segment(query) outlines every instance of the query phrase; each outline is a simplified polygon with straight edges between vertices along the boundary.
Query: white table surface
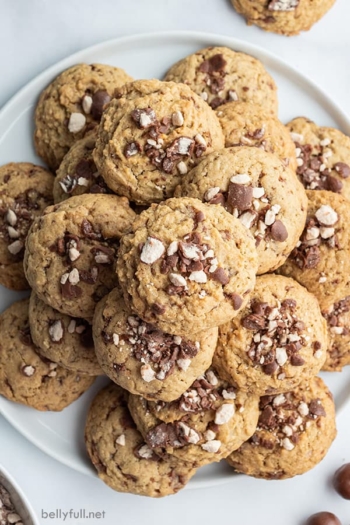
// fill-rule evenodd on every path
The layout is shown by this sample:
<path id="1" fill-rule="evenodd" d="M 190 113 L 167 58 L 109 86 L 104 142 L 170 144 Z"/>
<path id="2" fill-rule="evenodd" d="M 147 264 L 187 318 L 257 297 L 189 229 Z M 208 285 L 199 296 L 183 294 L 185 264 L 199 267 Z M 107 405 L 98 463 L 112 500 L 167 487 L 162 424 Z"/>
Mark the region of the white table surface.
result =
<path id="1" fill-rule="evenodd" d="M 80 49 L 105 40 L 135 33 L 185 29 L 212 32 L 236 37 L 264 47 L 283 58 L 309 76 L 328 92 L 344 111 L 350 114 L 350 55 L 350 0 L 337 0 L 336 5 L 310 32 L 297 37 L 288 38 L 266 33 L 254 27 L 248 28 L 231 7 L 228 0 L 0 0 L 0 107 L 33 77 L 62 58 Z M 338 436 L 325 460 L 317 468 L 317 476 L 312 475 L 308 490 L 301 488 L 297 479 L 281 482 L 258 482 L 262 484 L 269 483 L 269 490 L 262 495 L 248 491 L 244 476 L 239 491 L 229 483 L 220 487 L 197 490 L 186 490 L 176 496 L 160 500 L 153 500 L 115 493 L 96 479 L 86 477 L 62 465 L 41 452 L 23 438 L 0 415 L 0 462 L 12 473 L 24 490 L 39 516 L 40 523 L 79 525 L 100 523 L 104 525 L 139 525 L 210 523 L 229 523 L 243 525 L 302 525 L 304 519 L 311 513 L 326 509 L 337 513 L 344 525 L 350 525 L 350 502 L 341 499 L 330 487 L 330 479 L 335 469 L 345 461 L 350 461 L 349 405 L 338 418 Z M 80 510 L 105 511 L 105 518 L 100 520 L 40 519 L 41 509 L 51 512 L 58 508 Z"/>

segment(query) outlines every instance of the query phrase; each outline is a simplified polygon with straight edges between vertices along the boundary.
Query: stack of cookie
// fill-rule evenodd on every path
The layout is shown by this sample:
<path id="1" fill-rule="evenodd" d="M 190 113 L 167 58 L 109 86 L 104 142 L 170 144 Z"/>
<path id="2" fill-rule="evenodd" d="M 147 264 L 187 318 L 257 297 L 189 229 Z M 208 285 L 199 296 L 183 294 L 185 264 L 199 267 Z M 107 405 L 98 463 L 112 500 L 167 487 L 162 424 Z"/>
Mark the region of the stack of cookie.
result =
<path id="1" fill-rule="evenodd" d="M 350 240 L 347 231 L 347 179 L 350 174 L 350 139 L 334 129 L 320 128 L 305 119 L 296 119 L 286 127 L 277 118 L 277 91 L 274 81 L 255 58 L 224 48 L 208 48 L 186 58 L 171 67 L 164 80 L 131 80 L 123 71 L 106 66 L 78 65 L 61 74 L 42 94 L 36 112 L 36 149 L 52 169 L 57 169 L 56 178 L 42 169 L 34 186 L 38 196 L 30 208 L 27 186 L 10 185 L 9 176 L 22 169 L 19 180 L 29 178 L 27 166 L 4 166 L 3 243 L 7 242 L 5 286 L 20 280 L 32 289 L 31 299 L 12 305 L 0 318 L 4 340 L 0 347 L 0 392 L 9 398 L 43 410 L 61 410 L 86 390 L 97 375 L 105 374 L 113 381 L 97 395 L 89 411 L 85 433 L 88 453 L 102 480 L 117 491 L 160 497 L 181 490 L 200 466 L 226 458 L 237 471 L 269 479 L 281 479 L 305 472 L 322 460 L 335 436 L 335 414 L 331 393 L 317 375 L 323 366 L 332 371 L 349 363 L 347 322 L 350 305 L 348 286 Z M 44 192 L 44 173 L 51 186 Z M 52 185 L 54 205 L 50 205 Z"/>

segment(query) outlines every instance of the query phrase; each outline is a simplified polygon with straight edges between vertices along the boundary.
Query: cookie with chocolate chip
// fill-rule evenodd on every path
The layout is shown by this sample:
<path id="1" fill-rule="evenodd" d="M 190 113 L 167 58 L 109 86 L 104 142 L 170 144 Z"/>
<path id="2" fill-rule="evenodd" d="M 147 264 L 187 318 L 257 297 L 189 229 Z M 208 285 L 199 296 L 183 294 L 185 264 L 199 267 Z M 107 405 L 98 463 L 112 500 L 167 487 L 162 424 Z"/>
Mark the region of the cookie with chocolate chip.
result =
<path id="1" fill-rule="evenodd" d="M 302 234 L 296 246 L 283 266 L 278 269 L 278 273 L 291 277 L 307 288 L 312 293 L 316 296 L 320 303 L 322 310 L 350 295 L 350 231 L 348 226 L 350 221 L 349 202 L 339 195 L 328 191 L 312 191 L 307 191 L 308 203 L 307 220 Z"/>
<path id="2" fill-rule="evenodd" d="M 256 25 L 267 31 L 277 33 L 288 36 L 297 35 L 302 31 L 307 31 L 317 22 L 321 19 L 334 4 L 336 0 L 314 0 L 311 2 L 308 0 L 231 0 L 236 11 L 245 17 L 248 25 Z"/>
<path id="3" fill-rule="evenodd" d="M 232 321 L 219 328 L 219 340 L 213 363 L 223 378 L 243 389 L 259 395 L 264 395 L 287 392 L 296 387 L 302 382 L 316 376 L 325 361 L 328 341 L 326 323 L 322 315 L 316 298 L 296 282 L 291 279 L 271 274 L 259 277 L 248 304 Z"/>
<path id="4" fill-rule="evenodd" d="M 260 400 L 260 414 L 257 429 L 253 436 L 237 450 L 227 458 L 228 463 L 238 472 L 246 474 L 253 477 L 271 480 L 290 478 L 304 473 L 313 468 L 323 459 L 336 436 L 335 408 L 332 395 L 323 381 L 319 377 L 315 377 L 308 383 L 304 383 L 289 393 L 263 396 Z"/>
<path id="5" fill-rule="evenodd" d="M 95 352 L 92 334 L 92 328 L 89 322 L 84 319 L 74 318 L 63 314 L 57 311 L 39 299 L 34 292 L 32 292 L 29 307 L 29 320 L 32 339 L 34 343 L 38 348 L 38 352 L 44 357 L 70 370 L 93 376 L 103 375 L 103 372 L 99 365 Z"/>
<path id="6" fill-rule="evenodd" d="M 215 114 L 202 99 L 192 92 L 188 86 L 156 80 L 142 80 L 130 83 L 118 91 L 105 113 L 100 124 L 96 146 L 93 156 L 96 165 L 108 186 L 116 193 L 127 197 L 138 204 L 145 205 L 171 197 L 176 186 L 198 159 L 214 150 L 225 146 L 221 127 Z"/>
<path id="7" fill-rule="evenodd" d="M 0 331 L 1 335 L 0 348 L 0 394 L 12 401 L 26 405 L 41 411 L 61 411 L 81 396 L 92 384 L 95 378 L 68 370 L 45 358 L 40 356 L 38 350 L 31 339 L 28 315 L 29 305 L 29 298 L 14 303 L 0 315 Z"/>
<path id="8" fill-rule="evenodd" d="M 261 106 L 245 102 L 231 102 L 219 107 L 216 112 L 223 130 L 226 148 L 234 146 L 254 146 L 270 153 L 274 153 L 283 163 L 284 165 L 296 170 L 296 156 L 294 143 L 287 128 L 274 116 L 270 114 Z"/>
<path id="9" fill-rule="evenodd" d="M 235 51 L 226 47 L 208 47 L 186 57 L 177 62 L 170 68 L 165 77 L 166 81 L 185 83 L 214 109 L 228 102 L 249 102 L 259 106 L 263 106 L 266 112 L 277 116 L 278 110 L 277 88 L 273 79 L 260 61 L 249 55 Z"/>
<path id="10" fill-rule="evenodd" d="M 129 206 L 127 198 L 112 195 L 84 194 L 69 199 L 46 209 L 44 215 L 33 223 L 27 239 L 24 263 L 25 271 L 29 284 L 40 299 L 56 310 L 73 317 L 91 319 L 98 301 L 117 285 L 115 267 L 120 237 L 129 231 L 136 216 Z"/>
<path id="11" fill-rule="evenodd" d="M 104 108 L 110 101 L 115 89 L 132 80 L 130 76 L 123 70 L 119 68 L 102 64 L 86 64 L 82 63 L 65 70 L 50 83 L 41 94 L 35 112 L 35 127 L 34 140 L 37 153 L 54 171 L 58 168 L 63 158 L 73 144 L 99 123 Z"/>
<path id="12" fill-rule="evenodd" d="M 241 222 L 242 225 L 254 235 L 259 259 L 259 274 L 274 270 L 285 261 L 302 233 L 306 218 L 307 200 L 305 192 L 292 169 L 287 167 L 274 155 L 255 147 L 241 146 L 217 151 L 207 156 L 183 178 L 182 184 L 176 189 L 175 196 L 180 196 L 196 198 L 213 206 L 214 211 L 220 205 Z"/>
<path id="13" fill-rule="evenodd" d="M 128 409 L 126 392 L 115 384 L 111 384 L 97 394 L 89 410 L 85 430 L 85 439 L 87 451 L 100 479 L 110 487 L 117 491 L 158 498 L 176 493 L 185 486 L 197 470 L 190 464 L 182 462 L 171 456 L 165 456 L 159 457 L 146 443 L 137 429 Z"/>
<path id="14" fill-rule="evenodd" d="M 258 396 L 238 390 L 229 383 L 222 380 L 214 369 L 210 368 L 205 373 L 198 377 L 180 398 L 170 403 L 148 401 L 144 398 L 130 394 L 128 404 L 132 416 L 139 430 L 150 448 L 160 455 L 167 453 L 198 467 L 213 462 L 219 461 L 241 446 L 255 431 L 258 418 Z"/>
<path id="15" fill-rule="evenodd" d="M 214 328 L 194 335 L 189 334 L 185 337 L 165 333 L 148 323 L 143 321 L 126 306 L 119 288 L 117 287 L 99 302 L 95 310 L 93 325 L 93 333 L 97 357 L 104 372 L 115 382 L 132 393 L 141 395 L 150 400 L 171 401 L 178 398 L 193 382 L 200 375 L 210 366 L 216 346 L 218 330 Z"/>
<path id="16" fill-rule="evenodd" d="M 57 172 L 54 183 L 53 192 L 54 202 L 58 203 L 74 196 L 86 193 L 112 193 L 98 172 L 92 157 L 92 153 L 95 146 L 97 134 L 96 135 L 96 128 L 74 144 L 73 145 L 63 159 Z"/>
<path id="17" fill-rule="evenodd" d="M 297 173 L 305 188 L 309 190 L 325 190 L 340 194 L 350 201 L 350 138 L 337 129 L 319 126 L 310 120 L 304 117 L 300 117 L 291 121 L 287 125 L 296 148 L 297 162 Z"/>
<path id="18" fill-rule="evenodd" d="M 54 179 L 53 175 L 42 167 L 27 163 L 10 163 L 0 167 L 0 284 L 12 290 L 25 290 L 29 288 L 23 269 L 23 261 L 25 241 L 29 229 L 34 219 L 42 214 L 44 209 L 52 203 L 52 191 Z"/>
<path id="19" fill-rule="evenodd" d="M 147 209 L 134 221 L 131 233 L 122 237 L 117 264 L 117 271 L 126 304 L 142 319 L 167 333 L 186 337 L 191 334 L 215 327 L 226 322 L 236 315 L 247 302 L 249 294 L 254 287 L 257 267 L 257 255 L 253 238 L 241 223 L 222 207 L 205 204 L 195 198 L 173 198 Z"/>

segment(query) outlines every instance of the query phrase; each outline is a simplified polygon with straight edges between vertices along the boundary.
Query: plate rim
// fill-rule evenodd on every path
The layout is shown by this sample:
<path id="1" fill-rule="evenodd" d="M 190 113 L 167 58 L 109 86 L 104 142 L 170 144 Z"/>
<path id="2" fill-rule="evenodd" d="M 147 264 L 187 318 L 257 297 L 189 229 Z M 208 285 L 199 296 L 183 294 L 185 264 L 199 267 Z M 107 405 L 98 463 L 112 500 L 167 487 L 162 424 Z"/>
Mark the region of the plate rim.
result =
<path id="1" fill-rule="evenodd" d="M 299 72 L 296 66 L 288 64 L 284 59 L 263 47 L 229 35 L 224 35 L 203 31 L 181 30 L 174 30 L 170 31 L 159 31 L 136 33 L 106 40 L 79 50 L 58 61 L 45 69 L 22 87 L 6 102 L 0 110 L 0 122 L 13 108 L 25 93 L 33 88 L 36 83 L 50 82 L 49 77 L 54 77 L 74 63 L 82 62 L 81 55 L 87 55 L 102 52 L 109 48 L 134 45 L 141 42 L 147 44 L 153 40 L 160 40 L 164 39 L 168 41 L 186 39 L 194 43 L 198 40 L 206 41 L 212 45 L 229 47 L 240 52 L 251 55 L 262 61 L 268 69 L 270 64 L 276 66 L 284 75 L 293 77 L 303 90 L 316 92 L 319 104 L 335 117 L 341 124 L 341 128 L 346 129 L 346 133 L 350 133 L 350 118 L 333 99 L 324 88 L 320 86 L 306 74 Z M 40 442 L 38 438 L 20 424 L 6 408 L 6 403 L 12 403 L 0 396 L 0 413 L 8 422 L 14 428 L 27 440 L 38 449 L 62 464 L 73 469 L 79 473 L 97 478 L 97 473 L 92 469 L 83 468 L 78 464 L 73 465 L 55 450 L 44 443 Z M 223 473 L 218 479 L 208 480 L 200 480 L 192 479 L 185 488 L 190 489 L 206 488 L 223 484 L 235 479 L 235 476 Z M 346 403 L 343 402 L 338 409 L 342 410 Z M 7 132 L 0 136 L 0 140 Z"/>

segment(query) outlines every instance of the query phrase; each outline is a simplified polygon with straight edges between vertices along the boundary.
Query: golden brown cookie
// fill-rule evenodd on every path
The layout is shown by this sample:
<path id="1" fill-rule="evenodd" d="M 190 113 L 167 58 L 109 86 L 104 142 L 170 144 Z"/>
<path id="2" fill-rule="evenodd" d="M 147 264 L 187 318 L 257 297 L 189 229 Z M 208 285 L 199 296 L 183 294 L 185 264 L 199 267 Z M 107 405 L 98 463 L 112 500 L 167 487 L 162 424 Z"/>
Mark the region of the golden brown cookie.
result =
<path id="1" fill-rule="evenodd" d="M 305 191 L 292 170 L 288 168 L 274 155 L 257 148 L 242 146 L 217 151 L 207 156 L 183 178 L 182 184 L 175 190 L 175 196 L 192 197 L 208 203 L 223 206 L 229 213 L 238 218 L 244 227 L 254 235 L 259 259 L 259 274 L 274 270 L 284 262 L 294 247 L 303 229 L 306 217 L 307 201 Z"/>
<path id="2" fill-rule="evenodd" d="M 117 287 L 99 302 L 95 310 L 93 325 L 93 333 L 97 357 L 103 370 L 113 381 L 132 393 L 141 395 L 150 400 L 171 401 L 178 398 L 193 382 L 200 375 L 210 366 L 216 346 L 218 330 L 214 328 L 197 334 L 184 337 L 164 333 L 152 325 L 143 321 L 126 306 L 119 288 Z"/>
<path id="3" fill-rule="evenodd" d="M 136 216 L 129 206 L 127 198 L 111 195 L 86 194 L 74 197 L 47 209 L 42 217 L 34 221 L 27 239 L 24 265 L 28 281 L 39 298 L 56 310 L 73 317 L 91 319 L 97 302 L 118 284 L 115 272 L 115 265 L 120 236 L 129 231 Z"/>
<path id="4" fill-rule="evenodd" d="M 68 370 L 47 359 L 41 357 L 31 339 L 28 315 L 29 299 L 24 299 L 13 304 L 0 315 L 0 331 L 1 335 L 0 348 L 0 394 L 12 401 L 23 404 L 42 411 L 61 411 L 81 396 L 92 384 L 95 378 Z"/>
<path id="5" fill-rule="evenodd" d="M 54 178 L 51 173 L 39 166 L 24 162 L 22 163 L 10 163 L 0 167 L 0 282 L 3 286 L 15 290 L 25 290 L 29 288 L 23 269 L 23 261 L 25 241 L 29 229 L 34 219 L 42 214 L 43 210 L 52 203 L 52 191 Z"/>
<path id="6" fill-rule="evenodd" d="M 37 153 L 52 169 L 56 170 L 64 156 L 75 142 L 80 139 L 100 121 L 103 109 L 108 104 L 115 89 L 132 80 L 132 78 L 119 68 L 102 64 L 83 64 L 75 65 L 61 73 L 49 84 L 41 94 L 35 112 L 35 129 L 34 140 Z"/>
<path id="7" fill-rule="evenodd" d="M 227 458 L 228 463 L 237 471 L 254 477 L 268 479 L 285 479 L 302 474 L 313 468 L 323 459 L 336 436 L 335 409 L 332 394 L 320 378 L 315 377 L 309 383 L 304 383 L 291 392 L 274 396 L 265 396 L 260 399 L 260 415 L 257 430 L 251 438 Z"/>
<path id="8" fill-rule="evenodd" d="M 172 66 L 165 76 L 165 80 L 169 81 L 185 83 L 214 109 L 228 102 L 247 102 L 264 107 L 269 114 L 276 115 L 278 111 L 277 88 L 275 83 L 260 61 L 249 55 L 235 51 L 226 47 L 208 47 L 186 57 Z"/>
<path id="9" fill-rule="evenodd" d="M 146 401 L 144 398 L 130 394 L 128 404 L 130 411 L 137 426 L 150 448 L 160 455 L 166 453 L 198 467 L 213 462 L 219 461 L 241 446 L 255 431 L 258 418 L 258 396 L 237 390 L 228 383 L 220 379 L 215 371 L 210 368 L 192 384 L 190 388 L 177 400 L 170 403 Z"/>
<path id="10" fill-rule="evenodd" d="M 93 154 L 95 163 L 106 183 L 113 191 L 139 204 L 148 204 L 161 201 L 172 196 L 176 186 L 198 158 L 224 146 L 223 134 L 217 117 L 210 107 L 187 86 L 155 80 L 141 80 L 128 84 L 117 92 L 117 98 L 112 100 L 103 116 L 99 129 L 95 150 Z"/>
<path id="11" fill-rule="evenodd" d="M 316 296 L 321 306 L 322 311 L 329 308 L 332 304 L 350 295 L 350 232 L 349 228 L 350 218 L 349 202 L 341 196 L 327 191 L 309 191 L 307 192 L 308 202 L 308 216 L 304 230 L 296 247 L 282 267 L 278 269 L 278 273 L 291 277 L 307 288 L 312 293 Z"/>
<path id="12" fill-rule="evenodd" d="M 88 321 L 71 317 L 63 314 L 55 310 L 38 298 L 36 294 L 32 292 L 29 305 L 29 318 L 31 335 L 34 343 L 38 348 L 38 352 L 44 357 L 70 370 L 93 376 L 103 375 L 103 371 L 100 367 L 96 357 L 92 335 L 92 328 Z"/>
<path id="13" fill-rule="evenodd" d="M 350 138 L 338 130 L 333 128 L 319 126 L 310 120 L 304 117 L 298 117 L 286 125 L 290 132 L 291 136 L 295 143 L 297 158 L 297 173 L 305 188 L 309 190 L 326 190 L 341 194 L 341 195 L 350 201 Z"/>
<path id="14" fill-rule="evenodd" d="M 273 153 L 287 166 L 295 170 L 297 169 L 296 159 L 295 146 L 288 130 L 276 117 L 270 114 L 261 106 L 245 102 L 231 102 L 219 107 L 216 112 L 223 130 L 225 141 L 225 147 L 238 146 L 254 146 L 260 148 L 266 152 Z"/>
<path id="15" fill-rule="evenodd" d="M 57 171 L 53 189 L 54 202 L 58 203 L 74 196 L 86 193 L 112 193 L 98 172 L 95 164 L 93 160 L 92 153 L 95 146 L 97 133 L 95 128 L 81 139 L 75 142 L 63 159 Z"/>
<path id="16" fill-rule="evenodd" d="M 335 2 L 335 0 L 295 0 L 231 0 L 233 5 L 237 12 L 241 14 L 246 18 L 248 25 L 256 25 L 267 31 L 273 32 L 288 36 L 296 35 L 303 31 L 307 31 L 318 21 L 325 15 Z"/>
<path id="17" fill-rule="evenodd" d="M 111 384 L 98 393 L 93 402 L 89 411 L 85 429 L 85 438 L 87 450 L 91 460 L 95 467 L 101 480 L 113 489 L 117 491 L 152 497 L 161 497 L 174 494 L 184 487 L 197 470 L 190 465 L 170 456 L 159 457 L 148 446 L 137 429 L 130 415 L 126 402 L 126 393 L 116 385 Z"/>
<path id="18" fill-rule="evenodd" d="M 269 274 L 258 278 L 248 304 L 233 320 L 219 328 L 219 341 L 214 360 L 214 365 L 222 377 L 243 389 L 259 395 L 273 394 L 290 391 L 304 381 L 313 377 L 319 372 L 325 360 L 328 341 L 326 323 L 322 315 L 316 298 L 296 282 L 285 277 Z"/>
<path id="19" fill-rule="evenodd" d="M 213 328 L 233 318 L 246 303 L 250 292 L 254 288 L 257 265 L 257 255 L 253 239 L 241 223 L 220 206 L 212 206 L 191 198 L 172 198 L 158 205 L 153 205 L 142 213 L 133 223 L 132 232 L 122 237 L 117 264 L 117 272 L 126 303 L 145 321 L 168 333 L 183 336 Z"/>

